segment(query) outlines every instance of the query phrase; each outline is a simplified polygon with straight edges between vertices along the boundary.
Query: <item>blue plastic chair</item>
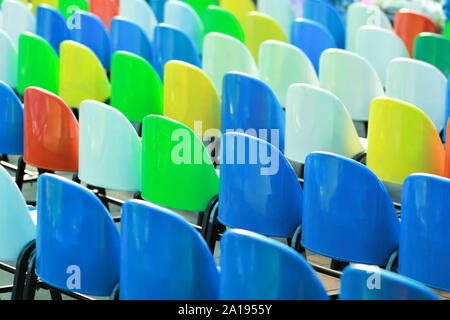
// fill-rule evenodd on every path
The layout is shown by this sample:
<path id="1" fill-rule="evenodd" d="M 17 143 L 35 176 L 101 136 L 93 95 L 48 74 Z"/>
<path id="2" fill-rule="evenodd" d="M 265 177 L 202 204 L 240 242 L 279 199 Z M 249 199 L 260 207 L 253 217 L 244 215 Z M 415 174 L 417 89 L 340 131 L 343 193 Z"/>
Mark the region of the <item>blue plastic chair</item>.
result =
<path id="1" fill-rule="evenodd" d="M 120 299 L 127 300 L 216 300 L 219 295 L 219 274 L 213 257 L 201 235 L 180 216 L 169 210 L 147 202 L 135 200 L 129 200 L 122 206 L 121 243 Z"/>
<path id="2" fill-rule="evenodd" d="M 59 51 L 60 43 L 66 40 L 71 40 L 71 35 L 66 20 L 61 12 L 57 9 L 51 6 L 45 4 L 41 4 L 36 9 L 36 34 L 42 37 L 48 41 L 59 55 Z"/>
<path id="3" fill-rule="evenodd" d="M 156 17 L 158 22 L 162 22 L 164 18 L 164 10 L 165 4 L 167 0 L 147 0 L 149 3 Z"/>
<path id="4" fill-rule="evenodd" d="M 121 50 L 136 54 L 147 60 L 149 63 L 153 65 L 153 48 L 151 43 L 146 34 L 138 24 L 119 16 L 112 19 L 111 22 L 111 55 L 115 52 Z"/>
<path id="5" fill-rule="evenodd" d="M 24 108 L 20 100 L 12 89 L 4 82 L 0 80 L 0 153 L 10 155 L 23 155 L 23 122 Z"/>
<path id="6" fill-rule="evenodd" d="M 96 296 L 109 296 L 119 281 L 120 238 L 119 233 L 109 213 L 99 199 L 89 190 L 79 184 L 58 176 L 49 174 L 44 174 L 39 177 L 38 183 L 37 198 L 38 221 L 36 241 L 36 274 L 44 282 L 54 287 L 67 291 Z"/>
<path id="7" fill-rule="evenodd" d="M 273 92 L 267 84 L 256 78 L 240 72 L 230 72 L 224 76 L 223 84 L 222 101 L 221 126 L 223 134 L 230 130 L 234 131 L 239 130 L 251 135 L 267 141 L 275 146 L 284 152 L 285 122 L 285 113 Z"/>
<path id="8" fill-rule="evenodd" d="M 339 299 L 342 300 L 441 300 L 437 295 L 422 284 L 416 281 L 389 271 L 374 266 L 360 265 L 351 265 L 345 269 L 341 278 L 341 285 Z"/>
<path id="9" fill-rule="evenodd" d="M 391 256 L 398 247 L 400 232 L 400 223 L 391 199 L 382 182 L 365 166 L 353 160 L 329 153 L 315 152 L 306 157 L 304 176 L 304 191 L 302 237 L 301 244 L 307 249 L 318 254 L 340 261 L 382 266 L 386 266 Z"/>
<path id="10" fill-rule="evenodd" d="M 446 109 L 446 119 L 447 119 L 445 123 L 447 124 L 450 118 L 450 75 L 449 75 L 447 83 L 447 92 Z M 447 127 L 445 124 L 444 126 L 443 141 L 446 142 L 446 139 Z"/>
<path id="11" fill-rule="evenodd" d="M 89 12 L 82 11 L 78 11 L 74 14 L 78 15 L 80 27 L 76 27 L 71 30 L 71 39 L 84 45 L 91 49 L 96 55 L 105 69 L 109 70 L 110 66 L 111 52 L 111 42 L 109 33 L 102 21 L 95 15 Z"/>
<path id="12" fill-rule="evenodd" d="M 343 19 L 341 15 L 334 5 L 327 1 L 319 0 L 306 0 L 303 5 L 303 18 L 315 21 L 321 24 L 326 27 L 333 36 L 338 47 L 338 48 L 345 49 L 345 40 L 346 36 L 345 29 L 345 25 Z"/>
<path id="13" fill-rule="evenodd" d="M 161 79 L 163 79 L 165 64 L 171 60 L 180 60 L 194 65 L 201 68 L 201 60 L 200 55 L 192 41 L 182 30 L 176 28 L 163 23 L 161 23 L 155 27 L 154 34 L 154 44 L 155 56 L 154 65 Z"/>
<path id="14" fill-rule="evenodd" d="M 448 233 L 450 226 L 449 204 L 450 186 L 450 179 L 440 177 L 427 174 L 413 174 L 404 181 L 402 192 L 402 216 L 399 255 L 399 273 L 432 287 L 450 292 L 450 258 L 449 254 L 450 240 Z"/>
<path id="15" fill-rule="evenodd" d="M 291 248 L 275 240 L 245 230 L 229 230 L 224 233 L 221 242 L 221 287 L 220 298 L 226 300 L 329 300 L 328 296 L 321 282 L 311 267 L 301 255 Z"/>
<path id="16" fill-rule="evenodd" d="M 337 48 L 336 43 L 333 37 L 326 27 L 317 22 L 301 18 L 297 18 L 292 24 L 291 31 L 291 43 L 301 49 L 308 57 L 311 61 L 317 73 L 319 73 L 319 65 L 320 57 L 323 51 L 330 48 Z"/>

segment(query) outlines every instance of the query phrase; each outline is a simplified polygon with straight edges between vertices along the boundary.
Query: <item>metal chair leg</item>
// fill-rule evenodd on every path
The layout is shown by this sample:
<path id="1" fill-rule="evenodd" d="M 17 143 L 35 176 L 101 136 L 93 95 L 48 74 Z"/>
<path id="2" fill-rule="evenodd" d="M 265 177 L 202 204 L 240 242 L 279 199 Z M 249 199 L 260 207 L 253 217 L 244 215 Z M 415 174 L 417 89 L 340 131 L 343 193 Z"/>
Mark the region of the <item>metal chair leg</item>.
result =
<path id="1" fill-rule="evenodd" d="M 34 300 L 37 287 L 37 276 L 35 272 L 36 260 L 35 251 L 34 251 L 30 260 L 30 262 L 28 265 L 27 275 L 25 281 L 25 285 L 24 292 L 23 296 L 24 300 Z"/>
<path id="2" fill-rule="evenodd" d="M 26 274 L 30 257 L 33 252 L 35 248 L 35 240 L 33 240 L 24 247 L 19 255 L 16 266 L 16 270 L 14 276 L 13 284 L 13 288 L 11 298 L 13 300 L 19 300 L 23 299 L 23 295 L 26 277 Z"/>
<path id="3" fill-rule="evenodd" d="M 15 181 L 20 191 L 21 190 L 22 190 L 24 178 L 26 164 L 25 163 L 22 156 L 20 156 L 18 162 L 17 169 L 15 177 Z"/>

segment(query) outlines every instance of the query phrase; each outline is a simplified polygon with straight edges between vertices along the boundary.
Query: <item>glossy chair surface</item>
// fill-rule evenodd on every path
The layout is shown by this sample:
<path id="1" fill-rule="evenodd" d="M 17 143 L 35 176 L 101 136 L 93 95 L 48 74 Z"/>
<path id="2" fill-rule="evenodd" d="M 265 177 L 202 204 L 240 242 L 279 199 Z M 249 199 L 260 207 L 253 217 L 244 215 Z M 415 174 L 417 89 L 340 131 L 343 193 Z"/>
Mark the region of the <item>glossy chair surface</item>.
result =
<path id="1" fill-rule="evenodd" d="M 208 33 L 215 32 L 222 33 L 234 37 L 243 42 L 245 41 L 245 35 L 241 25 L 238 19 L 229 11 L 219 6 L 212 5 L 205 9 L 203 17 L 204 33 L 206 36 Z"/>
<path id="2" fill-rule="evenodd" d="M 30 2 L 31 4 L 33 13 L 35 13 L 39 5 L 47 5 L 56 9 L 57 9 L 59 4 L 59 0 L 31 0 L 27 2 Z"/>
<path id="3" fill-rule="evenodd" d="M 148 0 L 148 2 L 153 11 L 158 22 L 162 22 L 164 19 L 164 10 L 165 4 L 167 0 Z"/>
<path id="4" fill-rule="evenodd" d="M 110 25 L 111 21 L 114 17 L 119 15 L 119 0 L 90 0 L 89 5 L 89 11 L 99 17 L 108 30 L 110 30 Z"/>
<path id="5" fill-rule="evenodd" d="M 221 240 L 221 289 L 220 298 L 226 300 L 329 300 L 328 296 L 322 284 L 312 268 L 300 254 L 289 247 L 275 240 L 245 230 L 230 230 L 225 233 Z"/>
<path id="6" fill-rule="evenodd" d="M 219 273 L 213 257 L 201 235 L 182 217 L 171 211 L 150 203 L 134 200 L 126 202 L 122 208 L 120 289 L 120 300 L 214 300 L 219 298 Z"/>
<path id="7" fill-rule="evenodd" d="M 23 121 L 24 109 L 22 103 L 13 90 L 7 83 L 0 81 L 0 153 L 10 155 L 23 155 Z"/>
<path id="8" fill-rule="evenodd" d="M 71 37 L 69 28 L 65 18 L 61 12 L 57 9 L 51 6 L 47 5 L 39 5 L 36 9 L 36 34 L 47 40 L 51 44 L 55 51 L 59 54 L 60 44 L 66 40 L 70 40 Z"/>
<path id="9" fill-rule="evenodd" d="M 414 44 L 414 49 L 413 53 L 414 59 L 422 60 L 431 64 L 435 66 L 444 73 L 445 77 L 450 75 L 450 62 L 448 57 L 450 50 L 450 38 L 445 36 L 431 33 L 420 33 L 416 38 Z"/>
<path id="10" fill-rule="evenodd" d="M 3 81 L 13 88 L 17 88 L 18 75 L 18 55 L 17 48 L 13 42 L 11 38 L 5 31 L 0 29 L 0 55 L 3 59 L 0 59 L 0 80 Z"/>
<path id="11" fill-rule="evenodd" d="M 130 20 L 134 22 L 140 26 L 147 35 L 151 42 L 153 40 L 154 34 L 154 30 L 157 24 L 157 20 L 153 11 L 148 3 L 144 0 L 125 0 L 120 2 L 119 12 L 121 16 Z"/>
<path id="12" fill-rule="evenodd" d="M 30 32 L 34 33 L 36 28 L 36 23 L 35 18 L 33 14 L 26 4 L 18 1 L 12 0 L 4 0 L 2 3 L 2 28 L 10 37 L 16 48 L 18 47 L 19 39 L 20 34 L 24 32 Z"/>
<path id="13" fill-rule="evenodd" d="M 234 14 L 241 24 L 242 24 L 244 20 L 248 13 L 249 13 L 256 10 L 255 3 L 251 0 L 241 0 L 237 1 L 233 0 L 220 0 L 220 6 L 228 10 Z"/>
<path id="14" fill-rule="evenodd" d="M 280 0 L 276 1 L 270 0 L 259 0 L 257 3 L 257 10 L 270 16 L 275 19 L 282 28 L 284 32 L 288 39 L 290 38 L 291 28 L 292 22 L 296 19 L 296 15 L 291 4 L 288 0 Z"/>
<path id="15" fill-rule="evenodd" d="M 69 20 L 73 22 L 73 17 L 72 17 L 74 13 L 79 10 L 84 11 L 89 11 L 89 4 L 88 0 L 58 0 L 59 2 L 58 7 L 61 12 L 62 12 L 66 19 L 72 16 L 71 20 Z"/>
<path id="16" fill-rule="evenodd" d="M 445 177 L 450 178 L 450 146 L 447 142 L 445 148 L 446 153 L 445 158 Z M 446 141 L 450 141 L 450 121 L 448 121 L 446 129 Z"/>

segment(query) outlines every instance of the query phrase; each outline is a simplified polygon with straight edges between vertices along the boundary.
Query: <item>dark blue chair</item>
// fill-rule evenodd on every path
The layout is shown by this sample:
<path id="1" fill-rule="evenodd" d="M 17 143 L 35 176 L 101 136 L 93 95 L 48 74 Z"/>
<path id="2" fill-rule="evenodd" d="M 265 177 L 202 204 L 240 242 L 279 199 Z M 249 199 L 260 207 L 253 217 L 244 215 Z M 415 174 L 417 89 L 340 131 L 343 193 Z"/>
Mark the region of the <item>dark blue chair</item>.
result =
<path id="1" fill-rule="evenodd" d="M 345 25 L 342 16 L 334 5 L 326 1 L 320 0 L 306 0 L 303 5 L 303 18 L 315 21 L 321 24 L 326 27 L 333 36 L 338 47 L 338 48 L 345 49 Z"/>
<path id="2" fill-rule="evenodd" d="M 219 299 L 219 274 L 213 257 L 201 235 L 183 218 L 169 210 L 147 202 L 135 200 L 129 200 L 122 207 L 121 244 L 120 299 L 131 300 L 202 300 Z"/>
<path id="3" fill-rule="evenodd" d="M 57 9 L 51 6 L 45 4 L 41 4 L 36 9 L 36 34 L 42 37 L 48 41 L 59 55 L 60 43 L 66 40 L 71 40 L 71 35 L 66 20 L 61 12 Z"/>
<path id="4" fill-rule="evenodd" d="M 302 234 L 301 242 L 303 247 L 315 253 L 343 262 L 348 262 L 382 266 L 386 266 L 391 257 L 397 251 L 400 234 L 400 222 L 392 201 L 387 191 L 382 183 L 373 172 L 363 165 L 353 160 L 329 153 L 316 152 L 311 154 L 306 158 L 304 176 L 304 192 Z"/>
<path id="5" fill-rule="evenodd" d="M 285 125 L 285 113 L 270 87 L 262 81 L 256 78 L 243 73 L 235 72 L 231 72 L 224 76 L 223 84 L 221 121 L 222 133 L 224 134 L 229 130 L 242 130 L 246 133 L 267 141 L 275 146 L 284 152 Z"/>
<path id="6" fill-rule="evenodd" d="M 377 267 L 364 265 L 351 265 L 345 269 L 341 278 L 341 285 L 339 299 L 342 300 L 440 300 L 439 296 L 419 282 L 386 270 Z"/>
<path id="7" fill-rule="evenodd" d="M 164 10 L 165 4 L 167 0 L 147 0 L 149 3 L 156 17 L 158 22 L 163 22 L 164 20 Z"/>
<path id="8" fill-rule="evenodd" d="M 154 49 L 155 54 L 154 67 L 162 80 L 164 76 L 164 68 L 166 63 L 171 60 L 180 60 L 194 65 L 201 68 L 201 60 L 200 55 L 192 41 L 186 33 L 181 30 L 163 23 L 156 26 L 154 32 Z"/>
<path id="9" fill-rule="evenodd" d="M 449 231 L 450 227 L 450 179 L 426 174 L 413 174 L 404 181 L 402 192 L 402 215 L 398 273 L 440 290 L 450 291 L 450 257 L 449 253 L 450 243 Z"/>
<path id="10" fill-rule="evenodd" d="M 71 39 L 86 46 L 92 50 L 101 62 L 105 69 L 109 70 L 110 66 L 111 52 L 111 42 L 109 33 L 102 21 L 95 15 L 89 12 L 82 11 L 78 11 L 74 14 L 79 15 L 73 19 L 79 19 L 79 29 L 77 26 L 71 30 Z"/>
<path id="11" fill-rule="evenodd" d="M 36 239 L 35 271 L 40 280 L 51 286 L 62 290 L 97 296 L 109 296 L 119 281 L 120 243 L 119 233 L 109 213 L 97 196 L 92 192 L 79 184 L 58 176 L 50 174 L 44 174 L 39 177 L 38 183 L 37 198 L 38 221 Z M 27 280 L 28 286 L 25 290 L 25 298 L 31 300 L 34 296 L 34 289 L 36 285 L 32 280 Z M 34 275 L 30 271 L 27 277 L 32 279 Z M 33 260 L 30 265 L 34 264 Z"/>
<path id="12" fill-rule="evenodd" d="M 147 60 L 149 63 L 153 65 L 153 50 L 152 45 L 146 34 L 139 25 L 122 17 L 116 17 L 111 20 L 111 56 L 115 52 L 121 50 L 136 54 Z"/>
<path id="13" fill-rule="evenodd" d="M 24 108 L 20 100 L 14 91 L 4 82 L 0 80 L 0 153 L 10 155 L 23 155 L 23 120 Z"/>
<path id="14" fill-rule="evenodd" d="M 319 65 L 320 57 L 323 51 L 329 48 L 337 48 L 336 43 L 333 37 L 326 27 L 317 22 L 301 18 L 297 18 L 292 24 L 291 31 L 291 43 L 301 49 L 308 57 L 311 61 L 317 73 L 319 73 Z"/>
<path id="15" fill-rule="evenodd" d="M 301 255 L 291 248 L 275 240 L 250 232 L 242 230 L 229 230 L 224 233 L 221 242 L 221 287 L 220 298 L 226 300 L 329 300 L 328 296 L 320 280 L 311 267 Z"/>

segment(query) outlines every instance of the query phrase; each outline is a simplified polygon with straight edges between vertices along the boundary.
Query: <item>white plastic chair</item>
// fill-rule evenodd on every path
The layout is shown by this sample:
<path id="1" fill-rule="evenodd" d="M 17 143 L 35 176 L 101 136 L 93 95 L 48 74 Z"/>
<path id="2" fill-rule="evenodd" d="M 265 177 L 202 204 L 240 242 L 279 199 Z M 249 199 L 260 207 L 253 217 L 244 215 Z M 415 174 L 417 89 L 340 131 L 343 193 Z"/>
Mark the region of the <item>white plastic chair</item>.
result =
<path id="1" fill-rule="evenodd" d="M 377 97 L 384 96 L 384 92 L 383 87 L 375 70 L 366 59 L 354 53 L 345 50 L 337 49 L 327 49 L 322 54 L 320 59 L 319 76 L 320 86 L 325 89 L 335 94 L 347 108 L 353 120 L 358 121 L 368 121 L 370 102 Z"/>
<path id="2" fill-rule="evenodd" d="M 154 35 L 154 29 L 157 24 L 157 20 L 153 11 L 147 2 L 143 0 L 121 0 L 119 10 L 121 16 L 126 18 L 134 22 L 140 26 L 145 32 L 150 40 L 153 41 Z"/>
<path id="3" fill-rule="evenodd" d="M 424 112 L 430 118 L 439 134 L 446 124 L 446 107 L 447 79 L 441 71 L 434 66 L 425 62 L 408 58 L 398 58 L 393 60 L 389 63 L 387 72 L 386 91 L 387 96 L 405 101 L 416 106 Z"/>
<path id="4" fill-rule="evenodd" d="M 320 151 L 335 153 L 350 158 L 352 158 L 366 150 L 361 143 L 349 113 L 340 100 L 332 93 L 317 87 L 305 84 L 295 84 L 289 87 L 287 95 L 286 114 L 285 154 L 288 159 L 303 164 L 306 158 L 311 152 Z"/>
<path id="5" fill-rule="evenodd" d="M 0 80 L 3 81 L 13 88 L 17 88 L 18 76 L 18 53 L 16 48 L 13 42 L 10 37 L 5 31 L 0 29 Z"/>
<path id="6" fill-rule="evenodd" d="M 249 49 L 240 41 L 233 37 L 219 33 L 210 33 L 205 36 L 203 44 L 203 69 L 208 76 L 212 81 L 220 96 L 222 93 L 222 86 L 223 78 L 226 73 L 235 71 L 245 73 L 258 78 L 258 68 Z"/>
<path id="7" fill-rule="evenodd" d="M 346 49 L 353 52 L 355 51 L 355 42 L 356 34 L 360 27 L 365 26 L 363 25 L 377 26 L 388 30 L 392 30 L 392 26 L 389 20 L 382 10 L 376 6 L 362 3 L 360 2 L 355 2 L 348 7 L 346 19 Z"/>
<path id="8" fill-rule="evenodd" d="M 356 35 L 356 39 L 355 52 L 368 60 L 376 70 L 382 84 L 385 87 L 387 66 L 392 59 L 400 57 L 409 57 L 409 54 L 403 42 L 393 31 L 371 26 L 363 26 L 358 31 Z"/>
<path id="9" fill-rule="evenodd" d="M 198 51 L 201 52 L 204 33 L 204 27 L 202 22 L 196 11 L 189 5 L 183 2 L 179 1 L 174 1 L 172 0 L 165 3 L 164 16 L 164 23 L 166 23 L 182 30 L 189 36 L 197 48 Z"/>
<path id="10" fill-rule="evenodd" d="M 141 153 L 142 149 L 141 142 L 134 128 L 124 115 L 117 110 L 105 104 L 91 100 L 85 100 L 80 104 L 79 139 L 79 179 L 93 186 L 107 189 L 131 191 L 141 191 Z"/>
<path id="11" fill-rule="evenodd" d="M 284 31 L 288 39 L 290 39 L 291 30 L 291 26 L 296 17 L 296 15 L 291 5 L 288 0 L 258 0 L 257 7 L 258 11 L 269 15 L 277 21 L 280 25 Z"/>
<path id="12" fill-rule="evenodd" d="M 26 4 L 18 1 L 8 0 L 4 0 L 2 4 L 3 21 L 2 22 L 2 29 L 6 31 L 10 37 L 14 44 L 17 49 L 18 47 L 18 43 L 19 35 L 24 32 L 30 32 L 35 33 L 36 24 L 34 15 L 33 14 Z"/>
<path id="13" fill-rule="evenodd" d="M 265 81 L 269 85 L 276 95 L 281 105 L 284 107 L 286 106 L 286 96 L 289 86 L 295 83 L 304 83 L 318 86 L 319 82 L 314 67 L 309 59 L 303 51 L 293 45 L 278 41 L 269 40 L 264 42 L 260 47 L 259 56 L 259 71 L 261 80 Z"/>

